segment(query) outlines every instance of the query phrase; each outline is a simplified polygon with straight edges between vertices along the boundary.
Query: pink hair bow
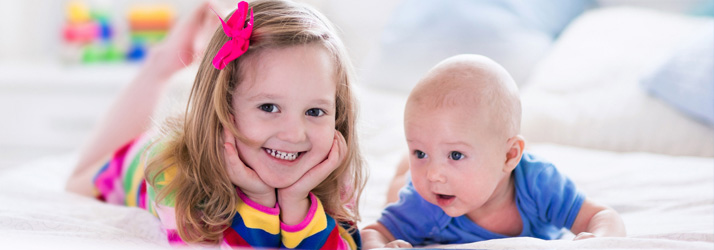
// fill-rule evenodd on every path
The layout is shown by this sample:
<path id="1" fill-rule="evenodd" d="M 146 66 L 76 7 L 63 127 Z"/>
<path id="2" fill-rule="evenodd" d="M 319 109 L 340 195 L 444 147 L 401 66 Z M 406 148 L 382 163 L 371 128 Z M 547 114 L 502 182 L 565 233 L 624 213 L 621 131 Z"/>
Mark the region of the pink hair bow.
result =
<path id="1" fill-rule="evenodd" d="M 244 1 L 238 2 L 238 8 L 226 22 L 218 16 L 222 24 L 223 32 L 232 39 L 228 41 L 223 45 L 214 58 L 212 62 L 215 67 L 220 70 L 224 68 L 228 63 L 234 60 L 246 52 L 249 46 L 249 41 L 253 28 L 253 12 L 250 8 L 250 21 L 243 27 L 249 8 L 248 3 Z"/>

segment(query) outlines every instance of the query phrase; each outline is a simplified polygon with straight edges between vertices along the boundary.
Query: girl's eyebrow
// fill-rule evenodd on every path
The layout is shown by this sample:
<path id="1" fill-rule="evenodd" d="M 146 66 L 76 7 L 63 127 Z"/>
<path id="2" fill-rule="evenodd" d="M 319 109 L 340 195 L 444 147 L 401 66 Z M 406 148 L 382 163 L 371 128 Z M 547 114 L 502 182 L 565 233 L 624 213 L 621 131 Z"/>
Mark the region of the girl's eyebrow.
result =
<path id="1" fill-rule="evenodd" d="M 262 93 L 255 95 L 248 98 L 249 101 L 264 100 L 271 100 L 280 99 L 280 96 L 272 94 L 265 93 Z"/>
<path id="2" fill-rule="evenodd" d="M 335 106 L 333 101 L 329 99 L 317 99 L 315 102 L 316 105 L 320 105 L 332 107 Z"/>
<path id="3" fill-rule="evenodd" d="M 281 96 L 267 93 L 260 93 L 255 95 L 248 98 L 248 101 L 254 101 L 273 100 L 278 100 L 282 98 Z M 334 101 L 328 98 L 315 99 L 314 104 L 324 106 L 333 107 L 335 106 Z"/>

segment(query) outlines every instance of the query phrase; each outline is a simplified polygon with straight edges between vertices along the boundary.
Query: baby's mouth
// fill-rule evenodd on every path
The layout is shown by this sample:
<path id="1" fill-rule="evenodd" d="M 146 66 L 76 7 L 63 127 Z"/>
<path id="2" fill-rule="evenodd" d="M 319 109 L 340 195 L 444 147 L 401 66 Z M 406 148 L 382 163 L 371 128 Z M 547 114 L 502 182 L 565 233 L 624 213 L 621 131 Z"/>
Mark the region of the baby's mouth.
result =
<path id="1" fill-rule="evenodd" d="M 455 199 L 455 197 L 454 195 L 436 194 L 437 199 L 437 203 L 441 206 L 447 206 L 451 204 Z"/>
<path id="2" fill-rule="evenodd" d="M 289 153 L 267 148 L 264 148 L 265 152 L 277 159 L 279 159 L 289 161 L 293 161 L 297 159 L 303 152 L 297 152 Z"/>
<path id="3" fill-rule="evenodd" d="M 437 196 L 440 200 L 441 199 L 447 200 L 456 197 L 452 195 L 437 194 Z"/>

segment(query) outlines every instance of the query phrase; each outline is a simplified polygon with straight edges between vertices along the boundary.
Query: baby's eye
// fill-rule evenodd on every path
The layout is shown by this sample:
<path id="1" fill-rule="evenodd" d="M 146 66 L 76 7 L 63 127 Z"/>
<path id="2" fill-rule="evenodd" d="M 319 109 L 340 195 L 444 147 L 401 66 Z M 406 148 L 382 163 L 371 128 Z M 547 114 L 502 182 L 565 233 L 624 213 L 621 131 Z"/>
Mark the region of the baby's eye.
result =
<path id="1" fill-rule="evenodd" d="M 414 153 L 417 158 L 420 159 L 426 158 L 426 154 L 423 152 L 419 150 L 415 150 Z"/>
<path id="2" fill-rule="evenodd" d="M 274 104 L 263 104 L 259 106 L 259 110 L 260 109 L 263 111 L 271 113 L 274 113 L 279 111 L 276 105 Z"/>
<path id="3" fill-rule="evenodd" d="M 465 156 L 461 153 L 457 151 L 452 151 L 451 153 L 450 151 L 449 158 L 457 161 L 463 159 Z"/>
<path id="4" fill-rule="evenodd" d="M 319 117 L 325 115 L 325 113 L 322 109 L 316 108 L 312 108 L 308 110 L 307 110 L 305 114 L 309 116 Z"/>

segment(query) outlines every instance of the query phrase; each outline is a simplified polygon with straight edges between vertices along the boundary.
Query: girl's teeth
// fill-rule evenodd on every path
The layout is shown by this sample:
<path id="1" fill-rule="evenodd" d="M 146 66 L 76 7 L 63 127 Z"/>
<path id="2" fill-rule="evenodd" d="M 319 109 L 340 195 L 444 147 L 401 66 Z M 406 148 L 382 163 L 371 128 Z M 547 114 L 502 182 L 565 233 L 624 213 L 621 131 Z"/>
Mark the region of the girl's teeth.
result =
<path id="1" fill-rule="evenodd" d="M 296 159 L 299 154 L 300 153 L 288 153 L 275 150 L 271 149 L 266 149 L 266 153 L 267 151 L 269 154 L 275 158 L 291 161 Z"/>

